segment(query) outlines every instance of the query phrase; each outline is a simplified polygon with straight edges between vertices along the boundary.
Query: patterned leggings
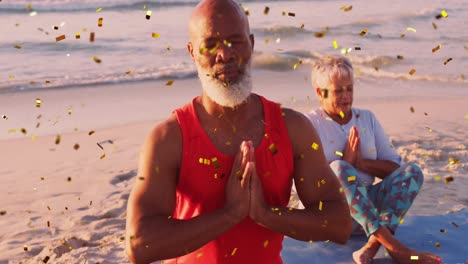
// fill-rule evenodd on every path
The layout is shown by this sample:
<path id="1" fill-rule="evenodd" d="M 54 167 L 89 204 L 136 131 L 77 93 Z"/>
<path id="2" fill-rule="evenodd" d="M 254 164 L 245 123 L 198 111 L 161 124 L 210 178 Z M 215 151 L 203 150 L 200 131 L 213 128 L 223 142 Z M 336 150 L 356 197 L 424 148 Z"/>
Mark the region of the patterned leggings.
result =
<path id="1" fill-rule="evenodd" d="M 366 187 L 359 178 L 356 169 L 346 162 L 341 160 L 336 160 L 330 164 L 330 166 L 339 179 L 351 211 L 351 215 L 354 219 L 353 224 L 353 234 L 365 232 L 368 237 L 373 233 L 381 226 L 387 226 L 393 234 L 401 220 L 412 204 L 422 185 L 424 177 L 422 172 L 418 166 L 414 164 L 409 164 L 399 168 L 390 175 L 377 184 Z"/>

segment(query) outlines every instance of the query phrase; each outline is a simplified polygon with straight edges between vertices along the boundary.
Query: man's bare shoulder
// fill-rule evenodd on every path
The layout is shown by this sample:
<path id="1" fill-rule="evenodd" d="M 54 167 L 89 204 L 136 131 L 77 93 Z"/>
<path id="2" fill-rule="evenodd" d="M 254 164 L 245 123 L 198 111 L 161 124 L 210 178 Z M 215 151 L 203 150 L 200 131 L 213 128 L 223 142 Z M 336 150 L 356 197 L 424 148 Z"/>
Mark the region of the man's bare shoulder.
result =
<path id="1" fill-rule="evenodd" d="M 284 119 L 288 128 L 289 131 L 300 129 L 307 129 L 308 127 L 312 127 L 310 122 L 306 116 L 302 113 L 289 108 L 282 108 L 283 116 L 284 114 Z"/>

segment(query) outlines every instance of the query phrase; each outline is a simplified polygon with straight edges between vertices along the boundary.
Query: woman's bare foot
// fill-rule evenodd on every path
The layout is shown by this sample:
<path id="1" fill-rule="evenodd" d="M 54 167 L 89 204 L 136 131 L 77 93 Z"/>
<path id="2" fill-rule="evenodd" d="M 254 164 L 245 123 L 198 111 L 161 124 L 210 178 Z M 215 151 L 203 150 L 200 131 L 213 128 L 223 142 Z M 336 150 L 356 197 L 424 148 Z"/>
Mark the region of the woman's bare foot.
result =
<path id="1" fill-rule="evenodd" d="M 438 256 L 429 252 L 421 252 L 409 249 L 410 248 L 402 248 L 404 249 L 388 251 L 393 260 L 400 264 L 413 264 L 417 263 L 426 264 L 438 264 L 442 262 L 442 259 Z"/>
<path id="2" fill-rule="evenodd" d="M 367 243 L 360 249 L 354 252 L 353 252 L 352 256 L 355 263 L 360 264 L 370 264 L 378 251 L 380 247 L 380 243 L 379 242 L 375 237 L 376 236 L 371 235 Z"/>

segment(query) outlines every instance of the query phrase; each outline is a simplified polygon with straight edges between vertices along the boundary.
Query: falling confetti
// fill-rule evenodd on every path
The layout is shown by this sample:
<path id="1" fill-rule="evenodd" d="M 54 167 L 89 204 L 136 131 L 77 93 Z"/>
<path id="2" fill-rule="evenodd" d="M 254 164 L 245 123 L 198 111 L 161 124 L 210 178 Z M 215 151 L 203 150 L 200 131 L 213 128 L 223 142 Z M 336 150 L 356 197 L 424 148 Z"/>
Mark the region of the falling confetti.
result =
<path id="1" fill-rule="evenodd" d="M 80 39 L 81 37 L 80 33 L 79 32 L 75 34 L 75 39 Z"/>
<path id="2" fill-rule="evenodd" d="M 314 36 L 317 38 L 321 38 L 325 36 L 325 31 L 320 31 L 322 32 L 318 32 L 314 33 Z"/>
<path id="3" fill-rule="evenodd" d="M 304 24 L 301 24 L 301 29 L 302 29 L 306 26 Z"/>
<path id="4" fill-rule="evenodd" d="M 338 45 L 336 39 L 335 41 L 334 39 L 333 44 L 334 49 L 338 49 Z"/>
<path id="5" fill-rule="evenodd" d="M 274 156 L 277 152 L 278 152 L 276 147 L 274 143 L 272 143 L 269 147 L 269 149 Z"/>
<path id="6" fill-rule="evenodd" d="M 299 60 L 298 62 L 294 64 L 293 69 L 295 70 L 301 63 L 302 65 L 302 60 Z"/>
<path id="7" fill-rule="evenodd" d="M 313 142 L 311 146 L 313 148 L 311 149 L 318 150 L 319 146 L 320 145 L 315 142 Z"/>
<path id="8" fill-rule="evenodd" d="M 433 22 L 432 21 L 432 25 L 435 30 L 437 29 L 437 24 Z"/>
<path id="9" fill-rule="evenodd" d="M 106 156 L 106 154 L 104 153 L 100 156 L 100 160 L 104 159 Z"/>
<path id="10" fill-rule="evenodd" d="M 159 38 L 160 36 L 160 34 L 158 33 L 152 33 L 152 37 L 155 38 Z"/>
<path id="11" fill-rule="evenodd" d="M 444 229 L 440 229 L 441 234 L 442 233 L 446 233 L 447 231 Z"/>
<path id="12" fill-rule="evenodd" d="M 6 215 L 7 213 L 7 211 L 0 211 L 0 216 Z"/>
<path id="13" fill-rule="evenodd" d="M 98 21 L 98 27 L 102 27 L 103 25 L 103 18 L 99 18 Z"/>
<path id="14" fill-rule="evenodd" d="M 266 248 L 268 246 L 269 242 L 268 240 L 265 240 L 263 244 L 264 248 Z"/>
<path id="15" fill-rule="evenodd" d="M 94 134 L 96 132 L 93 130 L 91 131 L 90 132 L 89 130 L 88 135 L 90 135 L 90 136 Z"/>
<path id="16" fill-rule="evenodd" d="M 439 44 L 434 48 L 432 50 L 433 53 L 437 51 L 442 47 L 441 44 Z"/>
<path id="17" fill-rule="evenodd" d="M 412 27 L 407 27 L 407 29 L 405 30 L 409 31 L 416 32 L 416 29 Z"/>
<path id="18" fill-rule="evenodd" d="M 263 15 L 267 15 L 269 12 L 270 8 L 267 6 L 266 6 L 263 13 L 265 14 Z"/>
<path id="19" fill-rule="evenodd" d="M 443 15 L 441 16 L 445 18 L 448 17 L 448 15 L 446 11 L 444 10 L 442 10 L 440 14 Z"/>
<path id="20" fill-rule="evenodd" d="M 451 164 L 451 165 L 459 163 L 461 161 L 459 159 L 452 157 L 450 158 L 449 159 L 449 164 Z"/>
<path id="21" fill-rule="evenodd" d="M 448 63 L 448 62 L 452 61 L 452 58 L 449 58 L 442 64 L 447 65 Z"/>
<path id="22" fill-rule="evenodd" d="M 18 45 L 13 46 L 17 49 L 21 49 L 22 47 Z"/>
<path id="23" fill-rule="evenodd" d="M 6 115 L 2 115 L 2 119 L 7 120 L 8 120 L 8 117 Z"/>
<path id="24" fill-rule="evenodd" d="M 234 248 L 231 254 L 231 256 L 234 256 L 237 250 L 237 248 Z"/>
<path id="25" fill-rule="evenodd" d="M 339 114 L 342 119 L 344 119 L 345 115 L 341 110 Z"/>
<path id="26" fill-rule="evenodd" d="M 460 226 L 456 223 L 454 222 L 450 223 L 455 227 L 457 228 Z"/>
<path id="27" fill-rule="evenodd" d="M 71 183 L 72 181 L 71 177 L 68 177 L 67 180 L 68 183 Z"/>
<path id="28" fill-rule="evenodd" d="M 94 42 L 95 38 L 95 34 L 96 33 L 92 32 L 90 34 L 90 42 Z"/>
<path id="29" fill-rule="evenodd" d="M 74 150 L 78 150 L 80 147 L 81 146 L 77 143 L 73 146 Z"/>
<path id="30" fill-rule="evenodd" d="M 57 26 L 53 26 L 54 31 L 55 30 L 58 30 L 60 28 Z"/>
<path id="31" fill-rule="evenodd" d="M 148 21 L 151 17 L 152 11 L 150 10 L 149 9 L 146 13 L 146 18 Z"/>
<path id="32" fill-rule="evenodd" d="M 453 176 L 448 176 L 444 178 L 444 182 L 447 183 L 455 181 L 454 180 Z"/>
<path id="33" fill-rule="evenodd" d="M 402 60 L 405 58 L 401 55 L 397 55 L 397 59 Z"/>
<path id="34" fill-rule="evenodd" d="M 356 176 L 350 176 L 346 179 L 348 179 L 348 182 L 353 181 L 354 181 L 356 180 Z"/>
<path id="35" fill-rule="evenodd" d="M 411 106 L 410 109 L 411 112 L 414 113 L 415 113 L 415 110 L 413 106 Z"/>
<path id="36" fill-rule="evenodd" d="M 441 246 L 439 242 L 435 242 L 435 244 L 436 248 L 440 249 Z"/>
<path id="37" fill-rule="evenodd" d="M 20 131 L 22 133 L 25 135 L 27 135 L 27 132 L 25 128 L 21 128 Z"/>
<path id="38" fill-rule="evenodd" d="M 362 36 L 367 35 L 365 34 L 369 31 L 367 29 L 363 29 L 360 33 L 359 35 Z"/>
<path id="39" fill-rule="evenodd" d="M 322 211 L 323 203 L 322 201 L 319 201 L 319 206 L 318 207 L 319 211 Z"/>
<path id="40" fill-rule="evenodd" d="M 339 151 L 336 150 L 335 153 L 337 155 L 343 157 L 343 153 Z"/>
<path id="41" fill-rule="evenodd" d="M 215 157 L 216 158 L 212 158 L 211 161 L 213 165 L 215 168 L 215 169 L 219 169 L 220 167 L 219 163 L 217 158 Z"/>
<path id="42" fill-rule="evenodd" d="M 24 251 L 28 251 L 28 245 L 24 245 L 23 247 Z"/>
<path id="43" fill-rule="evenodd" d="M 55 140 L 55 144 L 58 145 L 59 143 L 60 145 L 61 137 L 60 135 L 57 135 Z"/>
<path id="44" fill-rule="evenodd" d="M 98 7 L 100 8 L 96 9 L 96 12 L 100 12 L 104 9 L 102 7 Z"/>
<path id="45" fill-rule="evenodd" d="M 411 75 L 413 75 L 416 71 L 414 68 L 410 70 L 409 73 Z"/>
<path id="46" fill-rule="evenodd" d="M 290 12 L 289 11 L 288 16 L 295 17 L 295 13 Z"/>
<path id="47" fill-rule="evenodd" d="M 101 59 L 100 60 L 97 56 L 93 56 L 93 60 L 97 63 L 101 63 L 102 62 Z"/>
<path id="48" fill-rule="evenodd" d="M 344 12 L 347 12 L 352 10 L 352 5 L 348 6 L 342 6 L 340 9 L 340 10 L 344 10 Z"/>
<path id="49" fill-rule="evenodd" d="M 38 98 L 36 100 L 36 107 L 39 108 L 41 107 L 41 100 L 42 99 Z"/>
<path id="50" fill-rule="evenodd" d="M 420 258 L 417 256 L 411 256 L 410 259 L 413 260 L 417 260 Z"/>
<path id="51" fill-rule="evenodd" d="M 56 42 L 58 42 L 63 40 L 67 37 L 65 35 L 61 35 L 61 36 L 56 37 Z"/>

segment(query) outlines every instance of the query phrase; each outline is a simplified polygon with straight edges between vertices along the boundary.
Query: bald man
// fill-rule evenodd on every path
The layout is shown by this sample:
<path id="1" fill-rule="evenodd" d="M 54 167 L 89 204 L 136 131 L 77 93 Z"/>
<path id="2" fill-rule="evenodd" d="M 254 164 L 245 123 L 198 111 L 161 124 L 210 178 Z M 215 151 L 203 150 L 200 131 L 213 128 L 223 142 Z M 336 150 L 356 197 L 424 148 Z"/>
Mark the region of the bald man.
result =
<path id="1" fill-rule="evenodd" d="M 142 148 L 137 179 L 128 201 L 126 240 L 126 247 L 130 260 L 134 263 L 148 263 L 158 260 L 167 260 L 163 263 L 283 263 L 280 255 L 284 235 L 303 241 L 330 240 L 337 243 L 344 243 L 348 240 L 352 226 L 348 206 L 344 196 L 340 191 L 340 185 L 327 163 L 317 134 L 305 116 L 290 109 L 285 109 L 259 95 L 251 93 L 252 83 L 250 74 L 254 37 L 250 32 L 248 21 L 243 11 L 235 2 L 228 0 L 205 0 L 198 4 L 191 15 L 189 27 L 190 41 L 187 46 L 190 55 L 197 67 L 203 93 L 186 105 L 178 109 L 165 121 L 159 124 L 151 131 Z M 288 208 L 293 180 L 296 186 L 299 198 L 306 208 L 299 210 Z"/>

